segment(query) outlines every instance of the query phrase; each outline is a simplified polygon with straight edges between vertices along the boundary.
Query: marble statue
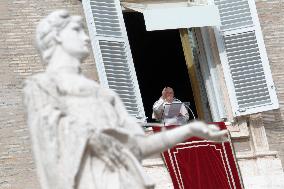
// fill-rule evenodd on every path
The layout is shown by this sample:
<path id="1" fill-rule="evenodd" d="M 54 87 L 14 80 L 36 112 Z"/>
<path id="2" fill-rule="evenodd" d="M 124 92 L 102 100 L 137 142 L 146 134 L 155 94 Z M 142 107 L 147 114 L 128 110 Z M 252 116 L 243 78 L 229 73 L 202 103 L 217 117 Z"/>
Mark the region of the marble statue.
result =
<path id="1" fill-rule="evenodd" d="M 226 131 L 219 131 L 217 127 L 200 122 L 194 122 L 175 129 L 148 136 L 145 136 L 142 128 L 135 119 L 129 116 L 122 102 L 116 93 L 109 89 L 102 87 L 96 82 L 87 78 L 81 73 L 80 64 L 88 54 L 89 37 L 84 33 L 82 17 L 76 16 L 70 16 L 66 10 L 57 10 L 41 20 L 37 27 L 36 36 L 37 45 L 42 58 L 42 62 L 46 64 L 46 71 L 35 75 L 26 80 L 24 89 L 25 99 L 28 115 L 28 124 L 30 131 L 36 165 L 41 187 L 43 189 L 149 189 L 154 188 L 154 182 L 142 171 L 141 160 L 155 153 L 161 152 L 192 136 L 202 137 L 210 140 L 221 141 L 225 140 L 227 136 Z"/>

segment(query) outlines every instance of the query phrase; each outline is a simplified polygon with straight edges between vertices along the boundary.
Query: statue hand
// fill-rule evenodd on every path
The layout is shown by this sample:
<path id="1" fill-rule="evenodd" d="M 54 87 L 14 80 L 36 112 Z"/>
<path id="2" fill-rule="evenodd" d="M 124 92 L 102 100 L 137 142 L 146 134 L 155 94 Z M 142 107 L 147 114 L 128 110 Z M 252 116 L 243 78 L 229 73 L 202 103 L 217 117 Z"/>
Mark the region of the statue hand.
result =
<path id="1" fill-rule="evenodd" d="M 105 134 L 101 133 L 96 133 L 91 138 L 89 143 L 91 148 L 92 154 L 100 159 L 104 162 L 105 162 L 107 166 L 111 171 L 115 171 L 116 166 L 117 167 L 122 167 L 122 166 L 126 167 L 125 155 L 122 152 L 123 146 L 116 141 L 111 137 Z"/>
<path id="2" fill-rule="evenodd" d="M 207 124 L 201 121 L 195 121 L 188 124 L 189 131 L 189 135 L 198 137 L 218 142 L 223 142 L 228 140 L 228 131 L 226 130 L 221 130 L 215 125 L 211 124 Z"/>

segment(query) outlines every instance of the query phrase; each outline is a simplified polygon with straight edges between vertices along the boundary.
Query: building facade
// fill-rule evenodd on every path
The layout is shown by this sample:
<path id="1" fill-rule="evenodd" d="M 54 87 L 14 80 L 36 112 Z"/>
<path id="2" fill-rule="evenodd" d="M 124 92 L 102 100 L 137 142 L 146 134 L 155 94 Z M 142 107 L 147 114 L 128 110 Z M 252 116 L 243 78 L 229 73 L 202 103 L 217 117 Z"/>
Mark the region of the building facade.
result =
<path id="1" fill-rule="evenodd" d="M 275 0 L 263 1 L 256 0 L 230 1 L 214 1 L 221 12 L 221 28 L 210 27 L 196 28 L 189 30 L 182 28 L 177 28 L 181 38 L 182 49 L 194 99 L 197 115 L 209 121 L 226 121 L 230 130 L 242 176 L 246 188 L 281 188 L 284 179 L 282 165 L 284 161 L 284 125 L 282 115 L 284 110 L 283 100 L 284 84 L 283 79 L 284 75 L 282 63 L 284 56 L 281 51 L 284 47 L 283 18 L 282 9 L 284 2 Z M 116 90 L 124 101 L 130 114 L 137 117 L 141 121 L 145 121 L 146 117 L 142 92 L 139 87 L 141 83 L 135 61 L 135 54 L 131 55 L 133 43 L 128 41 L 127 33 L 122 11 L 141 12 L 145 16 L 145 7 L 178 7 L 187 5 L 194 6 L 186 1 L 171 0 L 162 2 L 145 0 L 103 1 L 54 0 L 50 1 L 22 0 L 5 0 L 0 2 L 1 42 L 0 58 L 2 65 L 1 77 L 0 130 L 0 188 L 39 188 L 35 173 L 35 166 L 33 160 L 28 129 L 26 125 L 25 112 L 22 100 L 22 92 L 23 82 L 26 77 L 43 70 L 39 56 L 34 46 L 35 28 L 39 20 L 53 10 L 65 8 L 73 14 L 79 14 L 86 18 L 86 26 L 91 37 L 93 53 L 82 65 L 84 73 L 89 77 L 98 81 L 102 84 Z M 170 181 L 163 164 L 159 157 L 144 162 L 145 168 L 153 177 L 161 173 L 165 176 L 160 178 L 158 188 L 164 188 L 170 186 Z M 235 86 L 239 78 L 241 83 L 252 76 L 252 81 L 264 81 L 256 79 L 264 72 L 268 94 L 262 90 L 257 94 L 253 95 L 259 88 L 254 88 L 255 85 L 249 86 L 254 89 L 247 92 Z M 234 69 L 234 60 L 247 58 L 246 63 L 255 60 L 255 56 L 250 55 L 260 53 L 260 62 L 264 67 L 262 72 L 258 66 L 251 70 L 252 63 L 246 67 L 241 66 Z M 117 22 L 103 23 L 103 14 L 101 7 L 104 2 L 114 4 L 106 9 L 118 16 Z M 234 41 L 238 41 L 246 47 L 247 52 L 243 53 L 243 49 L 239 49 Z M 247 107 L 242 103 L 246 101 L 250 103 L 261 103 L 251 108 Z M 96 16 L 102 19 L 98 21 L 100 25 L 91 19 Z M 196 3 L 203 5 L 209 3 L 204 1 Z M 245 79 L 240 73 L 248 73 Z M 245 17 L 236 17 L 243 12 Z M 266 102 L 268 97 L 273 102 Z M 273 94 L 273 90 L 277 93 L 277 97 Z M 263 104 L 255 99 L 263 100 Z M 238 9 L 242 12 L 232 12 Z"/>

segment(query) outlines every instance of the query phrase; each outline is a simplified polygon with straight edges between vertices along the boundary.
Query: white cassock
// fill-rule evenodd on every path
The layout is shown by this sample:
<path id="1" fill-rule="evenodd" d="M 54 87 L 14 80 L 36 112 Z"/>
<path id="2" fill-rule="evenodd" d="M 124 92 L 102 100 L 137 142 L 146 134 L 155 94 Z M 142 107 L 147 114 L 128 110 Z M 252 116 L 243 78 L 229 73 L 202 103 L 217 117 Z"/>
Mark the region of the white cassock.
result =
<path id="1" fill-rule="evenodd" d="M 189 115 L 187 110 L 184 104 L 181 105 L 180 111 L 179 114 L 181 115 L 176 115 L 172 117 L 169 117 L 165 118 L 163 114 L 164 114 L 165 106 L 166 104 L 170 104 L 163 99 L 161 98 L 153 104 L 153 111 L 152 118 L 161 121 L 165 126 L 170 125 L 181 125 L 185 124 L 188 120 L 189 119 Z M 174 99 L 173 102 L 174 103 L 180 102 L 181 104 L 181 101 L 177 99 Z"/>

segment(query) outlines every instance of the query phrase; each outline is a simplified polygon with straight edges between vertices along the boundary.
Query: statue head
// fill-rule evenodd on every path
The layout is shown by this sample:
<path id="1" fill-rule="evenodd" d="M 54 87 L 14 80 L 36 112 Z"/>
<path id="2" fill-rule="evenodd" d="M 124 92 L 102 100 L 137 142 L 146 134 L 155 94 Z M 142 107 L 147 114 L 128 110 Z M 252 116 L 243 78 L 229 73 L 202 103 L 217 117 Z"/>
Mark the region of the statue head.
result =
<path id="1" fill-rule="evenodd" d="M 83 21 L 81 16 L 70 16 L 67 10 L 59 10 L 53 12 L 46 17 L 41 20 L 38 25 L 36 31 L 36 39 L 37 45 L 42 57 L 44 63 L 48 63 L 50 59 L 53 55 L 57 47 L 61 47 L 65 52 L 81 60 L 87 56 L 89 51 L 88 48 L 89 38 L 85 33 L 83 27 Z"/>

